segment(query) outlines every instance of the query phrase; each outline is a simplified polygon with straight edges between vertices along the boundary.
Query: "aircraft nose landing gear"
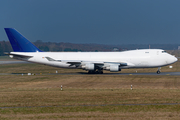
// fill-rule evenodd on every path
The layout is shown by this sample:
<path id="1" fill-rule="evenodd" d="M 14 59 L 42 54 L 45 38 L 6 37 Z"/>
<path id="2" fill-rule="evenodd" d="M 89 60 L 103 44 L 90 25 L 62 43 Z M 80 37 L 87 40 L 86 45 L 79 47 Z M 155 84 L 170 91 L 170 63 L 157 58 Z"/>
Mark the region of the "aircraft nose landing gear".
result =
<path id="1" fill-rule="evenodd" d="M 157 73 L 158 74 L 162 73 L 158 70 Z"/>
<path id="2" fill-rule="evenodd" d="M 160 71 L 161 67 L 158 67 L 157 74 L 158 74 L 162 73 Z"/>

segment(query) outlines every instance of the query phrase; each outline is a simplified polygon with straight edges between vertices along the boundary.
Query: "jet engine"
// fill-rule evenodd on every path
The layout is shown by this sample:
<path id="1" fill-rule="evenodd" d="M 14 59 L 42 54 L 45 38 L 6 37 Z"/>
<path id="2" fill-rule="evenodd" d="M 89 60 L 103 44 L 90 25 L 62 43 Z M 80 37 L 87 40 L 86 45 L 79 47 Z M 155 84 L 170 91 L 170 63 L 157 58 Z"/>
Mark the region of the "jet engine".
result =
<path id="1" fill-rule="evenodd" d="M 121 71 L 121 68 L 120 70 L 119 65 L 110 65 L 110 72 L 116 72 Z"/>
<path id="2" fill-rule="evenodd" d="M 86 65 L 82 66 L 83 69 L 88 70 L 94 70 L 95 69 L 95 65 L 92 63 L 87 63 L 89 64 L 84 64 Z"/>

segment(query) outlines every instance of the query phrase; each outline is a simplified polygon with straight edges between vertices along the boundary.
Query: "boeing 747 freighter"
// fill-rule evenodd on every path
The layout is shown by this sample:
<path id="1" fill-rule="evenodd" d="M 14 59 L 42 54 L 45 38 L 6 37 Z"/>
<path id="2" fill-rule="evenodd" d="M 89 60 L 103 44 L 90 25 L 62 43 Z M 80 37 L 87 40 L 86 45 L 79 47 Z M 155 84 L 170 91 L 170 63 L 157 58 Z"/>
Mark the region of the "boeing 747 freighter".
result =
<path id="1" fill-rule="evenodd" d="M 156 67 L 158 68 L 157 72 L 159 75 L 160 71 L 159 68 L 163 66 L 169 65 L 177 61 L 177 58 L 169 54 L 165 51 L 161 49 L 149 49 L 133 50 L 118 52 L 44 52 L 39 49 L 28 40 L 16 30 L 13 28 L 5 28 L 6 33 L 8 37 L 14 52 L 12 52 L 8 53 L 11 58 L 13 58 L 25 61 L 42 64 L 56 67 L 67 68 L 77 68 L 82 69 L 88 71 L 88 73 L 97 73 L 102 74 L 104 69 L 113 72 L 117 72 L 122 70 L 120 69 L 135 68 L 152 68 Z"/>

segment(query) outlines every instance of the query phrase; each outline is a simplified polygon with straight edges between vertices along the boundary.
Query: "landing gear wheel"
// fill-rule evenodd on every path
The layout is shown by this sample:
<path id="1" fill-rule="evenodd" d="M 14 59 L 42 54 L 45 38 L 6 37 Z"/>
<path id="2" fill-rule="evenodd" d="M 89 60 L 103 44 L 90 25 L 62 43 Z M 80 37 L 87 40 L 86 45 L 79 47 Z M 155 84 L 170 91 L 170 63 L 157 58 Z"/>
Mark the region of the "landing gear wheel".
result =
<path id="1" fill-rule="evenodd" d="M 90 70 L 89 69 L 88 74 L 94 74 L 96 72 L 92 70 Z"/>
<path id="2" fill-rule="evenodd" d="M 162 73 L 158 70 L 157 73 L 158 74 Z"/>
<path id="3" fill-rule="evenodd" d="M 88 74 L 103 74 L 103 70 L 90 70 L 89 69 Z"/>
<path id="4" fill-rule="evenodd" d="M 103 70 L 98 70 L 99 75 L 100 74 L 103 74 Z"/>
<path id="5" fill-rule="evenodd" d="M 160 71 L 161 67 L 158 67 L 157 74 L 158 74 L 162 73 Z"/>

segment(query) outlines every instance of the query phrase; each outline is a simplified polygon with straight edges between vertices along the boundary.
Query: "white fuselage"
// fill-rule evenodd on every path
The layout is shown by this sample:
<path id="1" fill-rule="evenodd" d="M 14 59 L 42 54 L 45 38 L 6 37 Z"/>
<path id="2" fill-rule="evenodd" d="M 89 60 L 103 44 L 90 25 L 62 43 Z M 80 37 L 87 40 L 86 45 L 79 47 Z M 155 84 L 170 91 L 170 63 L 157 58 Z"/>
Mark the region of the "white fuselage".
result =
<path id="1" fill-rule="evenodd" d="M 22 58 L 21 60 L 43 64 L 53 66 L 59 67 L 72 68 L 77 66 L 73 65 L 72 65 L 67 62 L 81 62 L 81 64 L 92 63 L 102 63 L 104 67 L 106 67 L 112 64 L 125 63 L 128 65 L 124 66 L 120 66 L 121 70 L 123 68 L 141 68 L 158 67 L 165 66 L 173 63 L 177 61 L 177 58 L 167 53 L 163 50 L 159 49 L 144 49 L 140 50 L 134 50 L 119 52 L 11 52 L 11 53 L 19 55 L 22 55 L 33 56 L 33 57 L 26 59 Z M 48 57 L 52 58 L 57 61 L 50 61 L 45 58 Z"/>

